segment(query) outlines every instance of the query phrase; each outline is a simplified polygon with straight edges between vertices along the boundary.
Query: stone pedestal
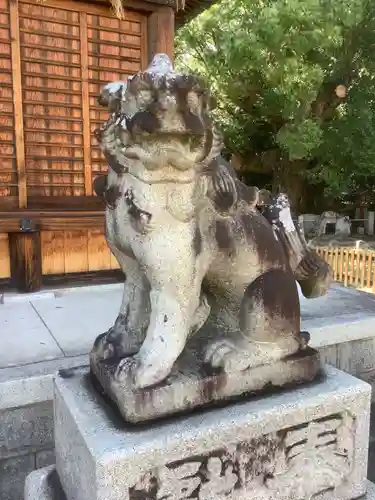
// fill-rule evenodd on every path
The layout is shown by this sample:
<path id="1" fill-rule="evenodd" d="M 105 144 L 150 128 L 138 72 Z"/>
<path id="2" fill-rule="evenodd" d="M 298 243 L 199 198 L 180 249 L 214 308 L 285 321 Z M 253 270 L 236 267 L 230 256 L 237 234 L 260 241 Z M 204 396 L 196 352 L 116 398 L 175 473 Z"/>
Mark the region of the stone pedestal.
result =
<path id="1" fill-rule="evenodd" d="M 220 371 L 213 373 L 206 370 L 202 358 L 198 353 L 198 349 L 186 349 L 177 362 L 175 367 L 169 376 L 161 384 L 143 389 L 135 389 L 131 377 L 127 377 L 120 383 L 115 376 L 117 364 L 106 360 L 98 361 L 93 351 L 90 356 L 90 365 L 95 385 L 99 392 L 107 394 L 117 406 L 125 421 L 131 423 L 140 423 L 187 412 L 207 406 L 211 406 L 215 402 L 222 402 L 226 400 L 235 400 L 245 394 L 260 397 L 272 390 L 279 391 L 285 388 L 293 388 L 315 379 L 321 371 L 321 364 L 319 354 L 315 349 L 307 348 L 281 360 L 249 369 L 227 373 Z M 203 338 L 198 332 L 197 337 L 204 346 Z"/>
<path id="2" fill-rule="evenodd" d="M 343 500 L 356 499 L 366 494 L 368 484 L 366 480 L 371 389 L 369 385 L 331 367 L 327 367 L 325 379 L 300 388 L 250 401 L 238 403 L 142 427 L 126 426 L 116 410 L 109 407 L 92 388 L 87 368 L 61 372 L 55 383 L 55 434 L 57 470 L 45 469 L 30 475 L 26 483 L 25 500 L 108 500 L 207 499 L 300 500 L 316 499 Z M 372 486 L 367 495 L 368 500 L 375 497 Z"/>

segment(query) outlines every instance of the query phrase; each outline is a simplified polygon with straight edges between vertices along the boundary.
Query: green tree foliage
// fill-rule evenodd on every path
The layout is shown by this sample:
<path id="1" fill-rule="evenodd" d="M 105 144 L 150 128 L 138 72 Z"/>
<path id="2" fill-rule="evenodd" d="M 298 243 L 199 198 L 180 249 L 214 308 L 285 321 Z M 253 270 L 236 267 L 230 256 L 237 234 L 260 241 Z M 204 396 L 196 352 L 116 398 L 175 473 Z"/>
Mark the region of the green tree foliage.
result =
<path id="1" fill-rule="evenodd" d="M 178 31 L 176 39 L 176 60 L 179 67 L 201 74 L 209 83 L 218 102 L 215 117 L 223 131 L 228 149 L 244 156 L 248 162 L 266 171 L 272 171 L 275 189 L 287 189 L 297 207 L 301 208 L 303 195 L 302 184 L 321 183 L 331 195 L 338 196 L 343 192 L 357 191 L 375 183 L 375 1 L 372 5 L 365 0 L 222 0 Z M 347 90 L 345 96 L 336 95 L 339 84 Z"/>

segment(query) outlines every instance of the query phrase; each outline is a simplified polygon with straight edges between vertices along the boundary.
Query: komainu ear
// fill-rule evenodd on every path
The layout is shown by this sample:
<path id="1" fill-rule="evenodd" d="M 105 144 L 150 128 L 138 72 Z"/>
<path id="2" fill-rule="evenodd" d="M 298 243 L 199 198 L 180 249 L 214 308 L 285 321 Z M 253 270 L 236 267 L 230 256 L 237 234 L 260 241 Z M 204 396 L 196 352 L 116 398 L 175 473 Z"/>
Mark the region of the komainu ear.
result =
<path id="1" fill-rule="evenodd" d="M 125 81 L 118 81 L 105 85 L 101 90 L 100 94 L 98 98 L 98 104 L 102 106 L 107 108 L 112 113 L 120 111 L 121 102 L 124 91 L 127 85 Z"/>
<path id="2" fill-rule="evenodd" d="M 238 199 L 237 180 L 236 176 L 233 170 L 227 162 L 220 156 L 214 159 L 204 170 L 205 173 L 210 181 L 207 193 L 208 196 L 212 201 L 217 211 L 223 214 L 227 214 L 228 213 L 237 206 Z"/>

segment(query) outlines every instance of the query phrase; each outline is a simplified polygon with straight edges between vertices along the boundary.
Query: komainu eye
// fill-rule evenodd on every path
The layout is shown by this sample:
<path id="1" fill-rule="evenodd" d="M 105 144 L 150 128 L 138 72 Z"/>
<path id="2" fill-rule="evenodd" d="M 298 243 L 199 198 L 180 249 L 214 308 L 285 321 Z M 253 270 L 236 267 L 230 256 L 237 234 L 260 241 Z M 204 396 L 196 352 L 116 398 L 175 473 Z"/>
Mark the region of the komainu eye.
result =
<path id="1" fill-rule="evenodd" d="M 137 104 L 138 108 L 142 108 L 143 109 L 149 104 L 152 102 L 153 98 L 152 92 L 149 90 L 140 90 L 137 95 Z"/>

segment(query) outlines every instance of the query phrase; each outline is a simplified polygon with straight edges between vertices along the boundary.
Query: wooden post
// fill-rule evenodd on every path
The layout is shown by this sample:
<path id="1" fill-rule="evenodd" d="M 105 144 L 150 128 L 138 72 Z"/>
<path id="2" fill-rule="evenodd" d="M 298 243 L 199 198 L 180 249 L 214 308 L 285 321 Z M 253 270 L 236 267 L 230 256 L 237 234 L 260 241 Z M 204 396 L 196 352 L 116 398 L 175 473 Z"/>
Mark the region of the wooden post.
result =
<path id="1" fill-rule="evenodd" d="M 351 254 L 350 263 L 350 275 L 349 284 L 353 284 L 355 279 L 355 266 L 356 250 L 352 249 L 351 250 L 350 256 Z"/>
<path id="2" fill-rule="evenodd" d="M 362 255 L 361 263 L 361 267 L 360 272 L 361 270 L 360 281 L 360 286 L 364 288 L 365 286 L 366 269 L 367 259 L 367 253 L 364 249 L 361 253 Z"/>
<path id="3" fill-rule="evenodd" d="M 86 12 L 80 12 L 80 32 L 81 54 L 82 104 L 83 134 L 84 156 L 84 172 L 85 194 L 87 196 L 92 196 L 92 182 L 91 159 L 90 117 L 89 104 L 89 72 L 88 39 L 87 16 Z"/>
<path id="4" fill-rule="evenodd" d="M 342 246 L 340 249 L 339 272 L 338 270 L 339 274 L 338 279 L 341 283 L 343 279 L 344 259 L 344 250 Z"/>
<path id="5" fill-rule="evenodd" d="M 21 58 L 19 21 L 18 4 L 18 0 L 10 0 L 10 25 L 11 43 L 12 65 L 13 93 L 15 128 L 15 136 L 16 162 L 18 178 L 18 190 L 19 208 L 27 208 L 27 193 L 26 178 L 25 159 L 24 136 L 22 89 Z"/>
<path id="6" fill-rule="evenodd" d="M 333 254 L 332 259 L 332 264 L 334 276 L 334 281 L 337 281 L 338 275 L 338 263 L 339 249 L 335 247 L 335 248 L 332 249 Z"/>
<path id="7" fill-rule="evenodd" d="M 348 286 L 349 280 L 349 264 L 350 250 L 346 251 L 347 250 L 344 250 L 345 254 L 345 262 L 344 281 L 344 285 L 347 286 Z"/>
<path id="8" fill-rule="evenodd" d="M 22 227 L 25 221 L 21 221 L 21 228 L 21 232 L 13 233 L 9 233 L 9 246 L 10 256 L 11 278 L 12 283 L 14 284 L 18 291 L 27 293 L 39 291 L 42 284 L 42 264 L 41 243 L 40 232 L 32 229 L 27 229 L 22 232 Z"/>
<path id="9" fill-rule="evenodd" d="M 366 288 L 371 288 L 372 284 L 371 282 L 372 272 L 371 274 L 372 268 L 372 253 L 371 251 L 367 251 L 366 254 Z"/>
<path id="10" fill-rule="evenodd" d="M 150 62 L 156 53 L 166 53 L 170 58 L 173 63 L 174 56 L 174 10 L 170 7 L 166 7 L 152 13 L 148 19 L 148 57 Z"/>

